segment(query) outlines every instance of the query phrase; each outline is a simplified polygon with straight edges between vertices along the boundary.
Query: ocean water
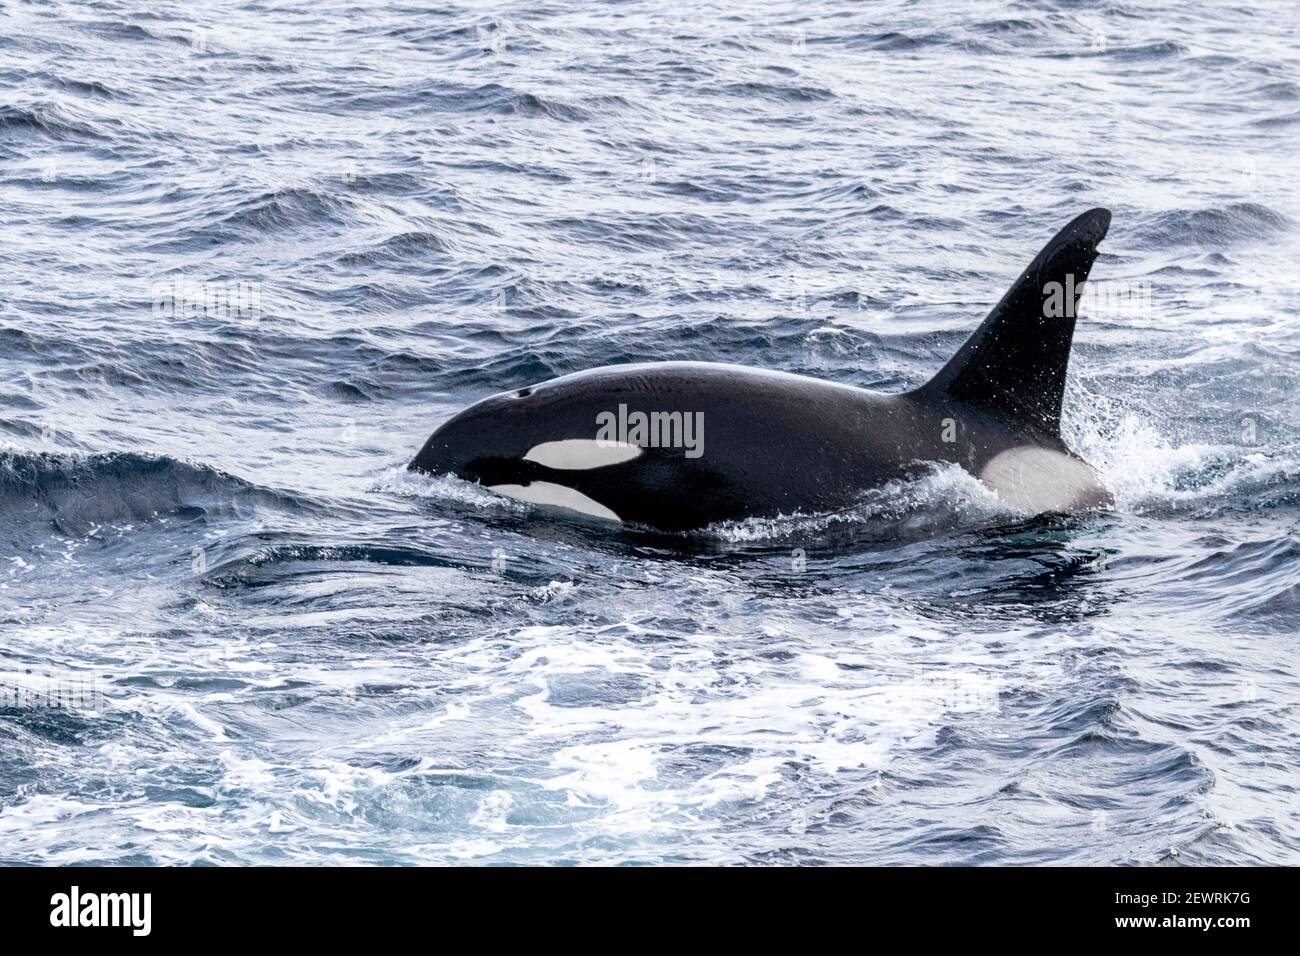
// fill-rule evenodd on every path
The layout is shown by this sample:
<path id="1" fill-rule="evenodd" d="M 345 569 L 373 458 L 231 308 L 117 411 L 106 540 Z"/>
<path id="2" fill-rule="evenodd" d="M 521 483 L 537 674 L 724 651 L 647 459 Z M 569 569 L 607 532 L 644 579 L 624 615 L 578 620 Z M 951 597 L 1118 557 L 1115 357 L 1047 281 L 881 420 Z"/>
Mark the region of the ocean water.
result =
<path id="1" fill-rule="evenodd" d="M 1300 60 L 1290 3 L 1020 2 L 474 3 L 101 2 L 0 6 L 0 863 L 203 864 L 468 863 L 1271 864 L 1300 862 L 1300 536 L 1300 235 Z M 1115 211 L 1087 305 L 1078 328 L 1065 416 L 1067 436 L 1116 492 L 1113 513 L 1042 520 L 1015 513 L 963 472 L 944 469 L 867 495 L 852 512 L 739 523 L 675 537 L 564 521 L 454 479 L 411 477 L 403 468 L 436 425 L 476 398 L 593 366 L 664 358 L 732 361 L 891 391 L 919 385 L 938 369 L 1058 226 L 1095 204 Z"/>

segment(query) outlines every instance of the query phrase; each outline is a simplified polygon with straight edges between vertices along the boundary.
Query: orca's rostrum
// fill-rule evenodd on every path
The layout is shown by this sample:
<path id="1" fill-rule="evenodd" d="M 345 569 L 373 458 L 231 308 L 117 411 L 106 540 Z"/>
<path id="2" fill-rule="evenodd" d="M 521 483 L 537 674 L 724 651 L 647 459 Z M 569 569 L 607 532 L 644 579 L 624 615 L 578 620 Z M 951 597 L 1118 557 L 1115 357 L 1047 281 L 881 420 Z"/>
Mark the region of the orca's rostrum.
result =
<path id="1" fill-rule="evenodd" d="M 518 499 L 672 531 L 695 528 L 723 520 L 835 511 L 851 506 L 864 490 L 914 475 L 925 462 L 954 462 L 976 475 L 1008 503 L 1031 513 L 1061 512 L 1106 506 L 1112 497 L 1092 468 L 1065 446 L 1058 429 L 1078 299 L 1110 222 L 1110 212 L 1099 207 L 1076 217 L 1045 246 L 970 338 L 930 382 L 912 392 L 890 395 L 782 372 L 703 362 L 666 362 L 602 367 L 486 398 L 459 413 L 434 432 L 409 467 L 419 472 L 452 474 Z"/>

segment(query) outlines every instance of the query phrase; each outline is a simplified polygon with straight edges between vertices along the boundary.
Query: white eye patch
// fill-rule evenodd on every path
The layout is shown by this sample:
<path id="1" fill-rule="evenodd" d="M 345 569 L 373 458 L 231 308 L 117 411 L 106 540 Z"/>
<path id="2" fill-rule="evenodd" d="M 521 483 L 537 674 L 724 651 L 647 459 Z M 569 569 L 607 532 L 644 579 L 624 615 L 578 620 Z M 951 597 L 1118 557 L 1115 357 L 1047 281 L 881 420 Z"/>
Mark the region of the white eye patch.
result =
<path id="1" fill-rule="evenodd" d="M 535 481 L 526 486 L 506 484 L 489 486 L 489 490 L 515 499 L 535 504 L 566 509 L 590 516 L 620 522 L 619 516 L 609 508 L 573 489 L 553 483 Z"/>
<path id="2" fill-rule="evenodd" d="M 529 449 L 523 459 L 551 468 L 563 470 L 588 470 L 621 463 L 635 459 L 642 453 L 642 449 L 636 445 L 620 442 L 583 439 L 567 439 L 538 444 Z"/>

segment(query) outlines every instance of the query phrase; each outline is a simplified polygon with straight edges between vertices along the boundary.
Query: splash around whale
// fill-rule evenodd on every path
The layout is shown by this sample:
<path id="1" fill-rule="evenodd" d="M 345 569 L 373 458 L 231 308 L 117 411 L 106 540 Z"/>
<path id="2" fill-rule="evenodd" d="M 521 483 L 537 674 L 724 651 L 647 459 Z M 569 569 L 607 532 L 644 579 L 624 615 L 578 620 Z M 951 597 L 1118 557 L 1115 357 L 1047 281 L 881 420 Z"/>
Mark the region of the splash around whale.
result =
<path id="1" fill-rule="evenodd" d="M 1091 466 L 1067 448 L 1060 436 L 1061 407 L 1079 297 L 1112 217 L 1100 207 L 1077 216 L 1047 243 L 954 357 L 924 387 L 902 394 L 884 394 L 788 373 L 706 362 L 662 362 L 597 368 L 486 398 L 460 412 L 434 432 L 408 467 L 417 472 L 456 475 L 513 498 L 595 517 L 670 530 L 689 530 L 720 521 L 839 510 L 850 506 L 868 489 L 917 474 L 930 462 L 954 462 L 978 477 L 1005 502 L 1028 513 L 1067 512 L 1108 506 L 1112 497 Z"/>

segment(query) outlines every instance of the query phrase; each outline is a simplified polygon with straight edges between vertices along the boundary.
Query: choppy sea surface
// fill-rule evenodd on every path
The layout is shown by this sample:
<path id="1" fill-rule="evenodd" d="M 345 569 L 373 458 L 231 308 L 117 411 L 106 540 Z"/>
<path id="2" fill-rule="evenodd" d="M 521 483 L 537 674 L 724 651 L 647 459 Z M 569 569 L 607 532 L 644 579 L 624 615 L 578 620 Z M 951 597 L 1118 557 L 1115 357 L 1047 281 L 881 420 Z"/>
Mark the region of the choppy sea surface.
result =
<path id="1" fill-rule="evenodd" d="M 475 863 L 1263 864 L 1300 863 L 1300 536 L 1300 190 L 1300 62 L 1291 4 L 1013 2 L 473 3 L 105 2 L 0 4 L 0 863 L 188 864 Z M 1115 211 L 1093 284 L 1144 290 L 1136 309 L 1099 308 L 1079 321 L 1065 416 L 1067 436 L 1116 492 L 1112 514 L 1030 520 L 961 472 L 945 470 L 868 495 L 853 512 L 738 523 L 674 537 L 565 521 L 453 479 L 410 477 L 403 468 L 435 426 L 476 398 L 592 366 L 658 359 L 733 361 L 891 391 L 919 385 L 939 368 L 1057 227 L 1095 204 Z"/>

